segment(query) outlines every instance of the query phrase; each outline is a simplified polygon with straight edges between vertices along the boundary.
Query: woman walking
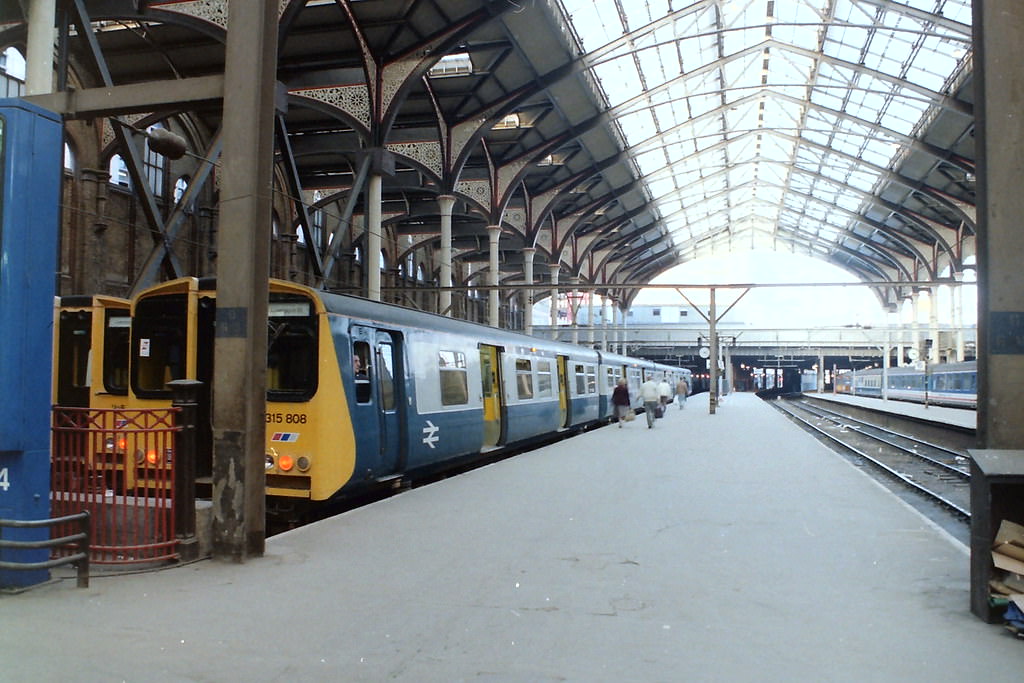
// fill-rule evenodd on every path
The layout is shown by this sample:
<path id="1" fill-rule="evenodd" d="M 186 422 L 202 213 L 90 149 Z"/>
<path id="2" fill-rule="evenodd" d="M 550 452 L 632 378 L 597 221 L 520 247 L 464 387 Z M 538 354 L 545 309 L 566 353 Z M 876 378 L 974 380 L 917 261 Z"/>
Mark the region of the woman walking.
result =
<path id="1" fill-rule="evenodd" d="M 630 407 L 630 400 L 626 378 L 620 378 L 612 394 L 611 400 L 614 407 L 614 414 L 617 419 L 619 428 L 622 428 L 625 417 Z"/>

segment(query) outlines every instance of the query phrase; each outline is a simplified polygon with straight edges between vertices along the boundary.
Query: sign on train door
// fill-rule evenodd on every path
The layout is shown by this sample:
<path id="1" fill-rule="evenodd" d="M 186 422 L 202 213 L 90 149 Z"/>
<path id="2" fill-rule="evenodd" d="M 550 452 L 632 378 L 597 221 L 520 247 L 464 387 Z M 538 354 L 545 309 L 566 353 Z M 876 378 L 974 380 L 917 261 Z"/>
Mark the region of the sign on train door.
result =
<path id="1" fill-rule="evenodd" d="M 483 448 L 495 447 L 500 443 L 502 430 L 501 415 L 500 351 L 498 347 L 481 344 L 479 348 L 480 354 L 484 429 Z"/>
<path id="2" fill-rule="evenodd" d="M 557 362 L 560 417 L 560 426 L 564 428 L 569 426 L 569 409 L 570 401 L 569 384 L 567 366 L 567 357 L 558 355 Z"/>
<path id="3" fill-rule="evenodd" d="M 350 407 L 353 422 L 357 427 L 358 466 L 371 478 L 382 478 L 399 471 L 404 464 L 403 450 L 404 446 L 401 415 L 404 390 L 402 379 L 404 372 L 401 360 L 401 337 L 397 333 L 354 325 L 351 331 L 355 394 L 355 402 Z"/>

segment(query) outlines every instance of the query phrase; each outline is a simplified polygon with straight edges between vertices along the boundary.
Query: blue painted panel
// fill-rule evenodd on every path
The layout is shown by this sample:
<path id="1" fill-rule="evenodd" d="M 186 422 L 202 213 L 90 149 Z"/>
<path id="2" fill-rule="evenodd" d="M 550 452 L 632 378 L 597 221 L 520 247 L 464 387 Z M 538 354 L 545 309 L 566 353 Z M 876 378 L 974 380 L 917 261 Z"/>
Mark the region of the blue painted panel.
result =
<path id="1" fill-rule="evenodd" d="M 49 518 L 49 469 L 52 317 L 55 283 L 63 136 L 60 117 L 19 100 L 0 100 L 0 184 L 0 328 L 5 332 L 0 354 L 0 384 L 9 400 L 0 401 L 0 517 L 24 520 Z M 48 571 L 0 571 L 0 586 L 25 586 L 47 580 Z M 46 561 L 48 550 L 16 551 L 0 549 L 0 560 L 30 562 Z M 5 537 L 21 540 L 46 540 L 49 532 L 46 528 L 34 530 L 5 530 Z"/>
<path id="2" fill-rule="evenodd" d="M 483 442 L 483 411 L 479 408 L 469 408 L 464 410 L 456 410 L 410 415 L 408 426 L 409 438 L 408 469 L 415 469 L 429 466 L 462 456 L 478 453 Z"/>
<path id="3" fill-rule="evenodd" d="M 507 409 L 506 432 L 506 443 L 513 443 L 530 439 L 546 434 L 551 434 L 557 431 L 560 425 L 560 415 L 557 402 L 544 401 L 539 403 L 527 403 L 510 405 Z"/>

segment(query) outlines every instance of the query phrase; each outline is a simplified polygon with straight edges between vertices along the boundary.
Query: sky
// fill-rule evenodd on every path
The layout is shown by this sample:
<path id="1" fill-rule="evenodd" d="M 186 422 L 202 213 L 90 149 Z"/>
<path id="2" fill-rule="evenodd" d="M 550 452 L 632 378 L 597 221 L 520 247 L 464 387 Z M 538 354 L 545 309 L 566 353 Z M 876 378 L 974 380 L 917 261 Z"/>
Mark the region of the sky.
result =
<path id="1" fill-rule="evenodd" d="M 731 316 L 756 326 L 773 328 L 854 325 L 876 326 L 889 324 L 890 319 L 872 290 L 865 286 L 843 287 L 798 287 L 751 289 L 733 309 Z M 751 251 L 698 259 L 672 268 L 653 280 L 652 284 L 851 283 L 859 282 L 852 274 L 836 266 L 811 257 L 768 251 Z M 686 304 L 679 294 L 670 289 L 644 289 L 638 296 L 634 304 Z M 976 292 L 973 286 L 964 289 L 964 323 L 976 323 Z M 940 323 L 950 321 L 952 316 L 948 293 L 941 291 L 938 302 Z M 729 305 L 742 290 L 721 290 L 716 292 L 716 305 L 720 311 Z M 704 291 L 687 292 L 687 296 L 697 305 L 706 305 L 708 294 Z M 894 319 L 894 323 L 909 322 L 909 304 L 901 319 Z"/>

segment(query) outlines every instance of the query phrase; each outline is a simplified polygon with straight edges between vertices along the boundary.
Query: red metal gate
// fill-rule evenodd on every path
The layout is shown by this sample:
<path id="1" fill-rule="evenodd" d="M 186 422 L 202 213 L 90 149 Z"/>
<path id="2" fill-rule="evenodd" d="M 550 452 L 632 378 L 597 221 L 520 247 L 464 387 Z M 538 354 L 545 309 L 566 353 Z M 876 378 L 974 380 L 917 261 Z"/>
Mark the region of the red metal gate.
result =
<path id="1" fill-rule="evenodd" d="M 51 514 L 55 517 L 87 511 L 92 515 L 91 562 L 103 564 L 141 563 L 177 558 L 177 544 L 174 525 L 174 440 L 179 428 L 174 425 L 177 408 L 149 410 L 65 408 L 53 408 L 53 438 L 51 466 Z M 66 535 L 67 529 L 54 527 L 53 536 Z"/>

